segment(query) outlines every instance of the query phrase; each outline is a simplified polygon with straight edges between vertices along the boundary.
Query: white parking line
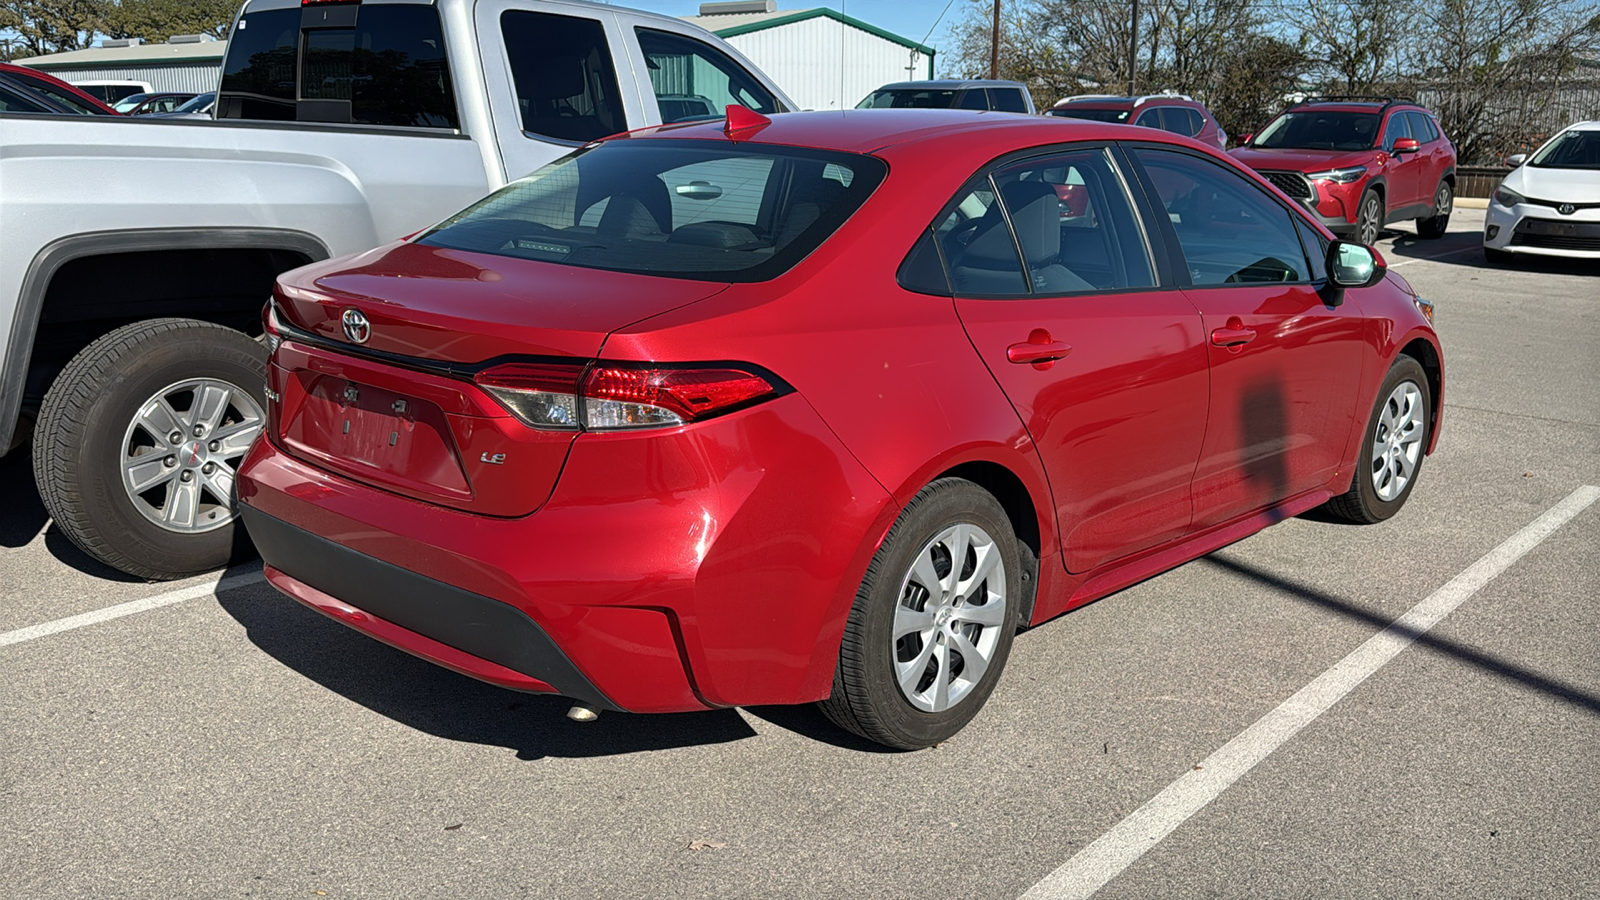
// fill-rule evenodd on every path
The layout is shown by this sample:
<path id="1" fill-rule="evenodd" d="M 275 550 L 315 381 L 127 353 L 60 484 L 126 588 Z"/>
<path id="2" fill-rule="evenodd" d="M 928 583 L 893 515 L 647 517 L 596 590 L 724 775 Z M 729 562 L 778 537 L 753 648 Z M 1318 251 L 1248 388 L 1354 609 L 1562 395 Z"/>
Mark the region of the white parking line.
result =
<path id="1" fill-rule="evenodd" d="M 1022 900 L 1063 900 L 1090 897 L 1302 729 L 1555 531 L 1600 498 L 1600 487 L 1585 485 L 1575 491 L 1447 583 L 1182 776 L 1026 892 Z"/>
<path id="2" fill-rule="evenodd" d="M 265 581 L 262 572 L 257 570 L 222 576 L 146 599 L 131 601 L 98 610 L 6 632 L 0 634 L 0 647 L 22 643 L 55 634 L 167 606 L 202 597 L 253 585 Z"/>

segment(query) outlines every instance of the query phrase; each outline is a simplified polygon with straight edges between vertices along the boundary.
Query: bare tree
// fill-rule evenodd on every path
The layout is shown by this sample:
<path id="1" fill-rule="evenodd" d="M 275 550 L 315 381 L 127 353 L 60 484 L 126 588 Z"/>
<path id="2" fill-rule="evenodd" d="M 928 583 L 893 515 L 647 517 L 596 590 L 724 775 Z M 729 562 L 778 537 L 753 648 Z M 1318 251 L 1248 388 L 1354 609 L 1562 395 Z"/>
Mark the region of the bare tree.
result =
<path id="1" fill-rule="evenodd" d="M 1324 89 L 1351 94 L 1385 92 L 1401 79 L 1413 55 L 1415 45 L 1420 43 L 1414 3 L 1391 0 L 1279 0 L 1278 17 L 1297 35 L 1299 48 L 1311 65 L 1307 74 Z"/>

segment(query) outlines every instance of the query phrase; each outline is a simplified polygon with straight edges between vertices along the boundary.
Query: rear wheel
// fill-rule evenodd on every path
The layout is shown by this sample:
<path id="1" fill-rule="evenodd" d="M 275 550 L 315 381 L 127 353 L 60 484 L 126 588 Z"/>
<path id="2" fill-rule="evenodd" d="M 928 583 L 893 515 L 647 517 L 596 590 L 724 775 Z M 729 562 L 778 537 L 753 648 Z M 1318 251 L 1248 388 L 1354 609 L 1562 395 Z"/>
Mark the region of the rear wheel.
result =
<path id="1" fill-rule="evenodd" d="M 1363 440 L 1360 460 L 1349 491 L 1328 501 L 1325 508 L 1336 517 L 1358 524 L 1370 524 L 1385 520 L 1397 513 L 1408 498 L 1422 467 L 1428 442 L 1431 413 L 1431 391 L 1423 368 L 1413 357 L 1402 355 L 1396 359 L 1382 385 Z"/>
<path id="2" fill-rule="evenodd" d="M 1441 181 L 1436 190 L 1433 207 L 1435 213 L 1431 217 L 1419 218 L 1415 222 L 1419 236 L 1426 239 L 1437 239 L 1443 237 L 1446 232 L 1453 207 L 1453 190 L 1448 182 Z"/>
<path id="3" fill-rule="evenodd" d="M 881 744 L 902 749 L 926 748 L 952 737 L 978 713 L 992 691 L 1007 660 L 1017 626 L 1021 571 L 1014 532 L 1004 511 L 992 495 L 971 482 L 948 477 L 927 486 L 907 505 L 868 568 L 847 624 L 831 696 L 819 706 L 839 726 Z"/>
<path id="4" fill-rule="evenodd" d="M 259 399 L 265 379 L 265 348 L 242 333 L 213 324 L 183 319 L 158 319 L 130 324 L 98 339 L 73 358 L 46 394 L 35 436 L 33 459 L 36 485 L 50 515 L 62 532 L 86 553 L 119 570 L 148 579 L 178 578 L 224 565 L 249 544 L 236 524 L 235 473 L 266 419 Z"/>
<path id="5" fill-rule="evenodd" d="M 1362 196 L 1357 213 L 1355 234 L 1358 242 L 1370 246 L 1374 245 L 1382 231 L 1384 223 L 1384 202 L 1375 190 L 1368 189 Z"/>

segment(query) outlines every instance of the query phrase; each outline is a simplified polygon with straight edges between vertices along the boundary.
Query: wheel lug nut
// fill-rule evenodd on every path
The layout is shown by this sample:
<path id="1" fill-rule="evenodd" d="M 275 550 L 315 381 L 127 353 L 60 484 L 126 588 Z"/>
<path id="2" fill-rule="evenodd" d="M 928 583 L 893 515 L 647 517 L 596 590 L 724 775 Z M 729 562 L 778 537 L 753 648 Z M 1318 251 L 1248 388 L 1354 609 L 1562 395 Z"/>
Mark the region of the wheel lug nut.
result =
<path id="1" fill-rule="evenodd" d="M 193 472 L 189 470 L 186 470 L 180 474 L 180 480 L 186 483 L 192 481 L 193 477 Z"/>
<path id="2" fill-rule="evenodd" d="M 203 435 L 205 430 L 203 426 L 196 425 L 193 429 L 193 433 L 197 438 Z"/>
<path id="3" fill-rule="evenodd" d="M 209 475 L 213 473 L 216 467 L 214 463 L 207 462 L 202 468 L 202 473 Z"/>
<path id="4" fill-rule="evenodd" d="M 211 441 L 208 446 L 209 451 L 213 452 L 217 452 L 220 448 L 220 441 Z"/>
<path id="5" fill-rule="evenodd" d="M 175 466 L 177 461 L 175 456 L 167 456 L 164 460 L 164 466 L 169 467 Z"/>
<path id="6" fill-rule="evenodd" d="M 182 438 L 182 433 L 178 431 L 174 431 L 169 434 L 169 441 L 173 444 L 177 444 L 181 442 Z"/>

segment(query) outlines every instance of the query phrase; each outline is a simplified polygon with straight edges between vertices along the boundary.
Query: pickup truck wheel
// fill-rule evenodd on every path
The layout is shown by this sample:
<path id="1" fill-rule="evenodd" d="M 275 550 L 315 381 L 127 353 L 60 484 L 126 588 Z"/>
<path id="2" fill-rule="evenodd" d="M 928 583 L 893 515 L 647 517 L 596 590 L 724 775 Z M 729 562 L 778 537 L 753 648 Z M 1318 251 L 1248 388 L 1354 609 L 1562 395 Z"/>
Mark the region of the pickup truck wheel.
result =
<path id="1" fill-rule="evenodd" d="M 1453 207 L 1453 191 L 1449 183 L 1441 181 L 1437 188 L 1433 203 L 1434 216 L 1415 220 L 1418 235 L 1425 239 L 1438 239 L 1445 235 Z"/>
<path id="2" fill-rule="evenodd" d="M 72 359 L 46 394 L 35 436 L 33 456 L 35 480 L 47 510 L 63 533 L 90 556 L 129 574 L 153 580 L 178 578 L 224 565 L 249 546 L 242 528 L 237 528 L 234 480 L 239 463 L 266 421 L 259 397 L 265 380 L 266 349 L 242 333 L 213 324 L 183 319 L 158 319 L 130 324 L 99 338 Z"/>

